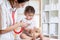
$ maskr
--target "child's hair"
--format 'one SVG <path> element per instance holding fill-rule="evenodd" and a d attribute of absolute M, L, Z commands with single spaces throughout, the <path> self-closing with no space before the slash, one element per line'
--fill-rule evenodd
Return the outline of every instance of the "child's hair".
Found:
<path fill-rule="evenodd" d="M 19 4 L 20 3 L 21 3 L 29 1 L 30 0 L 17 0 Z"/>
<path fill-rule="evenodd" d="M 28 6 L 25 8 L 25 12 L 24 12 L 26 15 L 26 12 L 35 14 L 35 10 L 32 6 Z"/>

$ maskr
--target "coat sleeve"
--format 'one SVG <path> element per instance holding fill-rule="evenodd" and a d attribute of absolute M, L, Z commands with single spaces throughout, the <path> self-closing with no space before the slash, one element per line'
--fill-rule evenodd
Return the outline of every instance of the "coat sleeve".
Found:
<path fill-rule="evenodd" d="M 2 19 L 1 14 L 1 10 L 2 12 L 1 8 L 1 4 L 0 7 L 0 31 L 2 27 L 2 25 L 1 20 L 2 22 L 1 17 Z"/>
<path fill-rule="evenodd" d="M 6 13 L 4 5 L 2 5 L 4 4 L 0 5 L 0 13 L 1 17 L 0 15 L 1 19 L 0 17 L 1 21 L 0 19 L 1 30 L 2 30 L 6 29 L 7 25 L 6 21 L 7 21 L 6 17 Z"/>

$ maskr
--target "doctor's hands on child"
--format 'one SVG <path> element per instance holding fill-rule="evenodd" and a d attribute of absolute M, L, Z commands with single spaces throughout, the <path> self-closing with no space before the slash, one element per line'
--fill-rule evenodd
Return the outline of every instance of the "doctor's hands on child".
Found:
<path fill-rule="evenodd" d="M 24 23 L 21 19 L 20 24 L 21 22 L 20 27 L 26 27 L 30 25 L 29 23 L 25 22 Z"/>
<path fill-rule="evenodd" d="M 4 30 L 0 30 L 0 34 L 4 34 L 13 30 L 14 30 L 19 27 L 24 27 L 24 28 L 30 24 L 23 22 L 17 22 L 19 23 L 14 23 L 16 24 L 9 26 L 11 27 L 8 27 Z"/>
<path fill-rule="evenodd" d="M 21 21 L 15 24 L 19 25 L 15 28 L 15 29 L 19 27 L 24 27 L 25 28 L 29 26 L 30 24 L 26 22 Z"/>

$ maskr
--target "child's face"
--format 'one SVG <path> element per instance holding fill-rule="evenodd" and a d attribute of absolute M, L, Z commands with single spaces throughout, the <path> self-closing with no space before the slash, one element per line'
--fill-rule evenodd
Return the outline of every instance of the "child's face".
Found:
<path fill-rule="evenodd" d="M 28 20 L 31 20 L 33 18 L 34 14 L 32 13 L 26 13 L 25 15 Z"/>

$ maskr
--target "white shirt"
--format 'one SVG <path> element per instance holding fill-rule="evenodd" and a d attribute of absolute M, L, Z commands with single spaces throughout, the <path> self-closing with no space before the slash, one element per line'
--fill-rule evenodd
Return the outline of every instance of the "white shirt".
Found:
<path fill-rule="evenodd" d="M 30 20 L 27 20 L 25 17 L 24 19 L 23 17 L 22 22 L 28 23 L 30 25 L 26 28 L 31 29 L 37 28 L 36 21 L 34 19 Z"/>
<path fill-rule="evenodd" d="M 4 1 L 2 0 L 0 4 L 2 9 L 2 30 L 7 29 L 5 28 L 9 27 L 13 24 L 12 17 L 12 9 L 9 2 L 6 0 Z M 14 40 L 14 38 L 13 31 L 0 35 L 0 37 L 1 35 L 0 40 Z M 16 17 L 17 16 L 15 12 L 15 17 L 16 18 Z M 15 20 L 16 20 L 16 19 L 15 19 Z"/>

